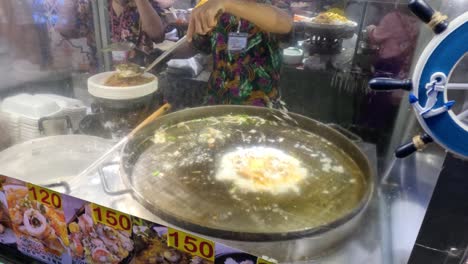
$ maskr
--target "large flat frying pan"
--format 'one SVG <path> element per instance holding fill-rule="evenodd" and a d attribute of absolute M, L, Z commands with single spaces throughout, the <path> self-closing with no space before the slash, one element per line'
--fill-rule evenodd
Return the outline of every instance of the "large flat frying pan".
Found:
<path fill-rule="evenodd" d="M 321 123 L 303 116 L 264 108 L 240 106 L 209 106 L 178 111 L 159 118 L 145 127 L 125 145 L 121 165 L 121 175 L 136 199 L 149 210 L 169 223 L 194 232 L 224 239 L 243 241 L 281 241 L 334 233 L 334 237 L 339 238 L 344 233 L 353 230 L 347 223 L 355 221 L 367 205 L 373 191 L 373 178 L 368 160 L 357 146 L 337 131 Z M 241 179 L 253 179 L 228 172 L 233 152 L 238 154 L 247 161 L 259 153 L 269 153 L 280 156 L 282 160 L 294 160 L 298 170 L 288 169 L 290 174 L 282 185 L 247 185 Z M 272 167 L 259 168 L 272 174 Z M 344 225 L 348 228 L 336 234 Z M 299 172 L 292 176 L 292 172 Z"/>

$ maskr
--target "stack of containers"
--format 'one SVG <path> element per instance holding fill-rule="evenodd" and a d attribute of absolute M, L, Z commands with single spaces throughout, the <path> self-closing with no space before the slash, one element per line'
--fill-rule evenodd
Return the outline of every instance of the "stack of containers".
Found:
<path fill-rule="evenodd" d="M 20 127 L 19 116 L 14 115 L 10 115 L 4 112 L 0 111 L 0 123 L 5 127 L 8 134 L 7 136 L 11 139 L 11 143 L 16 143 L 20 141 Z"/>
<path fill-rule="evenodd" d="M 10 132 L 14 144 L 45 136 L 69 133 L 69 128 L 66 119 L 69 118 L 73 129 L 77 129 L 80 121 L 86 114 L 86 107 L 79 101 L 60 96 L 50 95 L 39 95 L 21 94 L 4 99 L 0 107 L 0 116 L 4 121 Z M 48 120 L 43 121 L 43 131 L 40 130 L 40 120 L 45 118 Z"/>

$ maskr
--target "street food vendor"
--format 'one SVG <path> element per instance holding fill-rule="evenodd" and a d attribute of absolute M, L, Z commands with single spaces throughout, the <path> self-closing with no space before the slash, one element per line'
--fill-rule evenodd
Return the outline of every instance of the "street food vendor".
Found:
<path fill-rule="evenodd" d="M 148 62 L 145 55 L 149 54 L 154 51 L 153 43 L 158 43 L 164 40 L 166 27 L 160 15 L 162 11 L 158 1 L 148 0 L 111 0 L 109 3 L 109 15 L 111 35 L 111 43 L 131 42 L 135 45 L 137 50 L 142 53 L 141 58 L 135 58 L 137 54 L 131 53 L 127 59 L 127 54 L 123 56 L 122 60 L 129 59 L 138 64 L 142 65 Z M 56 27 L 65 38 L 77 38 L 86 37 L 88 44 L 92 50 L 93 54 L 96 52 L 91 4 L 91 0 L 65 0 L 61 6 L 59 12 L 58 24 Z M 163 1 L 163 5 L 167 5 L 167 1 Z M 114 61 L 120 59 L 115 57 Z"/>
<path fill-rule="evenodd" d="M 411 14 L 407 8 L 392 10 L 383 16 L 377 25 L 369 25 L 367 28 L 369 43 L 378 47 L 378 53 L 373 66 L 374 72 L 372 77 L 385 77 L 401 79 L 405 79 L 409 77 L 411 64 L 416 47 L 420 24 L 417 18 Z M 402 99 L 405 95 L 404 91 L 396 90 L 388 93 L 368 93 L 362 103 L 360 108 L 362 113 L 357 121 L 360 126 L 373 129 L 375 134 L 384 135 L 392 129 L 396 116 L 390 113 L 396 113 Z M 379 115 L 379 119 L 374 117 Z"/>
<path fill-rule="evenodd" d="M 203 1 L 193 10 L 187 34 L 188 40 L 201 50 L 213 54 L 213 71 L 208 86 L 207 104 L 238 104 L 271 107 L 275 107 L 278 102 L 281 61 L 281 53 L 277 38 L 277 34 L 288 34 L 292 28 L 292 20 L 288 13 L 272 5 L 266 0 L 211 0 Z"/>

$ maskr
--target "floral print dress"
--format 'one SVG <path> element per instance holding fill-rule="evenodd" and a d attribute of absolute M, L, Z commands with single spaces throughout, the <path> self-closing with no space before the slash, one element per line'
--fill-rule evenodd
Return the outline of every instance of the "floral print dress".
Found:
<path fill-rule="evenodd" d="M 112 7 L 112 1 L 110 0 L 109 3 L 109 15 L 111 34 L 111 42 L 115 43 L 128 41 L 134 43 L 138 49 L 142 50 L 148 53 L 154 52 L 153 42 L 149 36 L 142 30 L 140 15 L 136 5 L 133 1 L 128 3 L 124 8 L 123 12 L 119 15 L 116 14 Z M 90 62 L 92 66 L 97 66 L 96 55 L 97 51 L 96 46 L 91 2 L 92 0 L 76 0 L 74 3 L 76 8 L 75 29 L 73 33 L 72 32 L 73 37 L 86 37 L 88 45 L 91 49 Z M 151 4 L 158 14 L 162 14 L 163 10 L 159 6 L 157 2 L 150 0 Z M 169 27 L 166 27 L 166 32 L 167 32 L 173 29 Z"/>
<path fill-rule="evenodd" d="M 282 59 L 281 53 L 278 42 L 275 35 L 263 31 L 255 25 L 246 20 L 238 18 L 232 15 L 225 13 L 220 18 L 217 25 L 209 35 L 205 36 L 196 36 L 193 43 L 195 47 L 207 53 L 213 53 L 213 71 L 209 81 L 207 101 L 208 104 L 230 104 L 262 106 L 272 107 L 276 102 L 279 96 L 278 92 Z M 229 52 L 227 45 L 230 32 L 237 32 L 239 23 L 241 23 L 240 30 L 241 33 L 248 33 L 248 38 L 247 47 L 241 52 Z M 257 2 L 264 3 L 268 1 L 257 0 Z"/>
<path fill-rule="evenodd" d="M 137 8 L 136 4 L 132 1 L 125 5 L 123 12 L 119 15 L 117 15 L 112 7 L 112 4 L 109 4 L 109 10 L 111 35 L 111 39 L 113 43 L 125 42 L 130 42 L 135 44 L 139 49 L 143 50 L 148 53 L 153 50 L 153 42 L 149 36 L 142 30 L 142 23 L 140 19 L 140 15 Z M 162 14 L 164 12 L 160 9 L 158 4 L 153 1 L 149 1 L 158 14 Z"/>

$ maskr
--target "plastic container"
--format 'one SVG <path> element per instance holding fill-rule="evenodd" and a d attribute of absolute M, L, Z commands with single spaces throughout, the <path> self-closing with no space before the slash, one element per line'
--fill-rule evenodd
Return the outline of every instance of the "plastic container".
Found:
<path fill-rule="evenodd" d="M 290 48 L 284 49 L 283 52 L 283 63 L 289 65 L 297 65 L 302 63 L 303 58 L 304 54 L 303 50 L 297 48 L 291 47 Z"/>
<path fill-rule="evenodd" d="M 21 115 L 27 118 L 32 119 L 38 119 L 42 117 L 49 116 L 56 114 L 61 110 L 60 106 L 52 99 L 48 98 L 37 97 L 29 94 L 20 94 L 15 96 L 9 97 L 4 100 L 2 104 L 1 111 Z"/>

